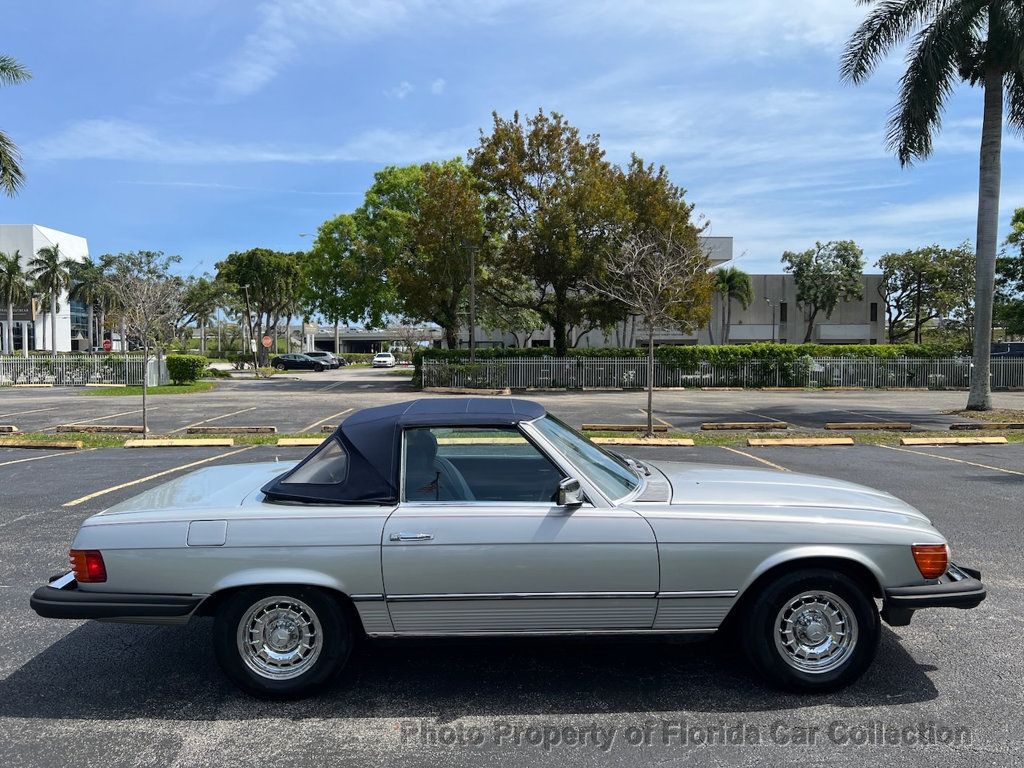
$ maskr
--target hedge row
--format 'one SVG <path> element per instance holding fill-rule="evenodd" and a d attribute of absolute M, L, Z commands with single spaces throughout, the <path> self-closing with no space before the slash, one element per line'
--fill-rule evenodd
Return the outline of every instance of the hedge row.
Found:
<path fill-rule="evenodd" d="M 166 360 L 168 375 L 174 384 L 187 384 L 197 381 L 206 371 L 208 362 L 206 356 L 196 355 L 168 355 Z"/>
<path fill-rule="evenodd" d="M 701 364 L 724 365 L 736 365 L 756 360 L 766 363 L 791 364 L 803 357 L 836 357 L 889 359 L 900 358 L 929 359 L 955 357 L 969 352 L 957 344 L 910 344 L 842 345 L 756 343 L 745 345 L 708 345 L 662 346 L 656 347 L 655 356 L 659 362 L 681 368 L 691 368 Z M 462 349 L 455 350 L 428 348 L 415 352 L 413 360 L 416 368 L 413 381 L 421 381 L 422 360 L 426 359 L 447 361 L 454 365 L 466 365 L 469 360 L 468 350 Z M 481 361 L 498 358 L 540 358 L 553 356 L 552 348 L 483 348 L 476 351 L 476 358 Z M 647 351 L 642 348 L 612 348 L 579 348 L 569 350 L 566 356 L 572 358 L 644 357 Z"/>

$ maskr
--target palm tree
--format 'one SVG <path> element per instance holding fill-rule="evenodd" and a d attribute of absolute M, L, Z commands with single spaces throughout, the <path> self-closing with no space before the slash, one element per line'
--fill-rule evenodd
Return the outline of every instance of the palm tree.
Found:
<path fill-rule="evenodd" d="M 901 80 L 899 98 L 889 121 L 887 143 L 904 167 L 931 154 L 934 136 L 939 131 L 944 105 L 959 82 L 982 86 L 985 93 L 981 136 L 976 253 L 976 283 L 974 329 L 974 368 L 967 408 L 971 410 L 991 410 L 990 359 L 995 260 L 997 248 L 1004 98 L 1011 127 L 1024 131 L 1024 2 L 1016 0 L 858 0 L 875 6 L 848 42 L 841 63 L 842 79 L 857 84 L 866 80 L 886 56 L 910 38 L 907 68 Z"/>
<path fill-rule="evenodd" d="M 24 182 L 24 174 L 20 166 L 20 154 L 12 139 L 0 130 L 0 186 L 8 197 L 13 197 Z M 18 84 L 31 78 L 31 73 L 13 58 L 5 55 L 0 55 L 0 86 Z"/>
<path fill-rule="evenodd" d="M 14 303 L 32 299 L 28 275 L 21 266 L 20 252 L 16 250 L 12 255 L 0 253 L 0 293 L 6 303 L 7 323 L 4 345 L 7 354 L 14 354 L 14 336 L 13 329 Z"/>
<path fill-rule="evenodd" d="M 722 343 L 727 344 L 729 340 L 729 328 L 731 324 L 731 309 L 733 300 L 738 300 L 744 310 L 748 308 L 754 297 L 750 275 L 742 270 L 735 267 L 728 267 L 718 270 L 715 274 L 715 290 L 723 296 L 723 324 Z"/>
<path fill-rule="evenodd" d="M 64 258 L 60 252 L 59 243 L 39 249 L 35 259 L 30 260 L 28 265 L 31 276 L 39 292 L 49 297 L 50 303 L 51 334 L 50 343 L 51 351 L 56 352 L 58 296 L 70 286 L 70 276 L 71 260 Z"/>
<path fill-rule="evenodd" d="M 88 314 L 88 327 L 87 331 L 88 343 L 90 351 L 96 346 L 94 339 L 95 325 L 95 308 L 100 305 L 104 298 L 106 289 L 106 279 L 101 265 L 88 257 L 80 262 L 73 262 L 70 266 L 70 278 L 71 286 L 69 297 L 81 302 L 86 306 Z"/>

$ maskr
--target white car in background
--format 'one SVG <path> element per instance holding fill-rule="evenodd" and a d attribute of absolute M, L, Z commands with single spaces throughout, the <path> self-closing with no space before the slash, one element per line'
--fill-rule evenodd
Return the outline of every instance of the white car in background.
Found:
<path fill-rule="evenodd" d="M 372 361 L 372 368 L 379 368 L 384 367 L 388 368 L 395 367 L 397 361 L 394 355 L 390 352 L 379 352 L 374 357 Z"/>

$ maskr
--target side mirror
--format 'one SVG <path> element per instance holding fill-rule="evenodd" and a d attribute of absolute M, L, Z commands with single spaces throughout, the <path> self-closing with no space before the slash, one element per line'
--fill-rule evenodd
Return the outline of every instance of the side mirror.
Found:
<path fill-rule="evenodd" d="M 580 485 L 579 481 L 573 478 L 564 478 L 559 484 L 557 498 L 558 506 L 563 507 L 573 508 L 581 506 L 584 501 L 584 495 Z"/>

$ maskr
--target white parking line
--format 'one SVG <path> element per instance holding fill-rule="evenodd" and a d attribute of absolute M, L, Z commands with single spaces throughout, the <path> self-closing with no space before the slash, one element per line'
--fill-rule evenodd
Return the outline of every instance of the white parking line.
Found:
<path fill-rule="evenodd" d="M 0 467 L 27 462 L 50 458 L 75 455 L 97 449 L 93 448 L 82 451 L 66 451 L 66 450 L 55 453 L 1 462 L 0 463 Z"/>
<path fill-rule="evenodd" d="M 257 409 L 260 406 L 254 406 L 242 409 L 203 420 L 187 425 L 183 427 L 168 431 L 166 434 L 172 434 L 184 431 L 192 427 L 195 427 L 245 412 Z"/>
<path fill-rule="evenodd" d="M 336 381 L 324 387 L 320 391 L 322 392 L 329 391 L 341 385 L 344 381 Z"/>
<path fill-rule="evenodd" d="M 122 489 L 130 487 L 177 472 L 197 466 L 229 457 L 252 449 L 258 446 L 250 445 L 230 452 L 210 457 L 175 467 L 140 478 L 103 489 L 81 497 L 63 504 L 62 507 L 73 507 L 90 500 Z"/>
<path fill-rule="evenodd" d="M 994 471 L 1019 476 L 1024 476 L 1024 471 L 1019 471 L 983 464 L 949 456 L 944 456 L 917 450 L 913 450 L 885 445 L 877 446 L 891 450 L 904 452 L 963 464 Z"/>
<path fill-rule="evenodd" d="M 726 446 L 717 446 L 730 452 L 746 457 L 766 465 L 774 469 L 787 472 L 792 471 L 787 468 L 750 453 Z"/>
<path fill-rule="evenodd" d="M 0 414 L 0 418 L 11 416 L 19 415 L 23 415 L 47 411 L 57 410 L 57 407 L 49 407 L 47 408 L 42 408 L 22 411 L 10 412 L 11 413 Z"/>
<path fill-rule="evenodd" d="M 353 410 L 351 407 L 342 411 L 315 422 L 300 430 L 300 432 L 308 432 L 318 426 L 330 420 L 341 416 Z"/>

